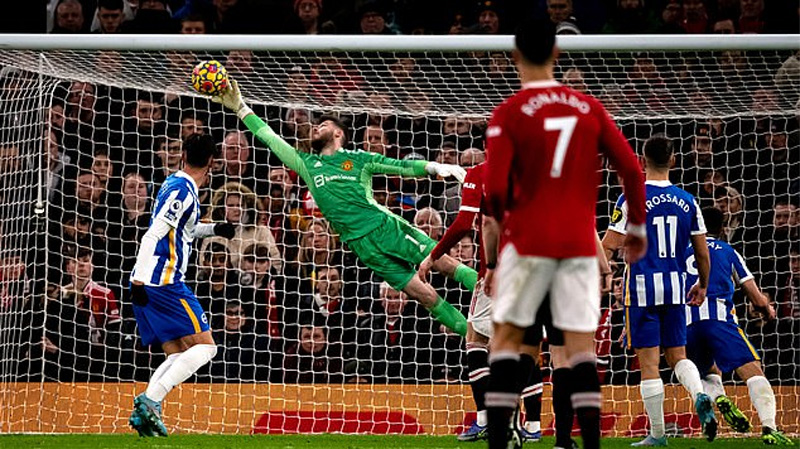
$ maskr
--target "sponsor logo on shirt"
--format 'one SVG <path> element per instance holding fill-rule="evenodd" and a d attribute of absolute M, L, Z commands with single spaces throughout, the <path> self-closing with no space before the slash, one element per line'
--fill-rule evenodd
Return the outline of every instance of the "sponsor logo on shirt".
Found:
<path fill-rule="evenodd" d="M 502 127 L 494 125 L 496 126 L 491 126 L 487 128 L 486 132 L 486 136 L 487 138 L 496 137 L 500 135 L 502 131 Z"/>
<path fill-rule="evenodd" d="M 615 208 L 612 214 L 611 221 L 612 224 L 615 224 L 619 222 L 622 217 L 622 213 L 620 209 L 619 208 Z"/>

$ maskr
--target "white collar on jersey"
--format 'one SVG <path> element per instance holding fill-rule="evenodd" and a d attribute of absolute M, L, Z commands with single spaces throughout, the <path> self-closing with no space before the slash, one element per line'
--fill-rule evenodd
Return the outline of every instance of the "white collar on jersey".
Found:
<path fill-rule="evenodd" d="M 521 89 L 540 88 L 545 88 L 556 87 L 562 85 L 558 81 L 550 79 L 552 80 L 531 81 L 523 84 Z"/>
<path fill-rule="evenodd" d="M 644 184 L 649 185 L 660 187 L 668 187 L 672 185 L 671 181 L 667 180 L 647 180 Z"/>
<path fill-rule="evenodd" d="M 192 177 L 182 170 L 178 170 L 175 174 L 176 176 L 184 178 L 188 180 L 194 188 L 195 192 L 199 191 L 198 187 L 195 181 Z"/>

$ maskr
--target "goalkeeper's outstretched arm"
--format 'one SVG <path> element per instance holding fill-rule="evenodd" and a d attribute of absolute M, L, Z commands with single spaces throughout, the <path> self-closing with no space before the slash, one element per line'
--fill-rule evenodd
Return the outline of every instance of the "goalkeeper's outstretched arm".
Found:
<path fill-rule="evenodd" d="M 453 177 L 462 184 L 467 173 L 464 169 L 458 165 L 444 164 L 433 162 L 414 160 L 410 161 L 406 161 L 389 158 L 379 154 L 374 153 L 369 156 L 372 160 L 370 164 L 365 168 L 372 173 L 382 174 L 397 175 L 411 177 L 421 177 L 429 175 L 437 175 L 443 178 Z"/>
<path fill-rule="evenodd" d="M 305 168 L 304 162 L 298 151 L 283 139 L 266 123 L 253 112 L 251 108 L 246 105 L 243 100 L 237 82 L 232 80 L 229 88 L 222 94 L 216 97 L 212 97 L 212 101 L 219 103 L 237 114 L 251 132 L 263 143 L 268 146 L 279 159 L 289 168 L 297 173 L 301 178 L 306 179 L 308 174 Z"/>

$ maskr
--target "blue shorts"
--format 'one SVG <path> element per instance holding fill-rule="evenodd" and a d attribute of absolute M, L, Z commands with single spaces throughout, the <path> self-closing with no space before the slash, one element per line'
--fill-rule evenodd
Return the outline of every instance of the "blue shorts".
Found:
<path fill-rule="evenodd" d="M 671 347 L 686 346 L 686 322 L 685 305 L 666 305 L 642 307 L 626 307 L 626 337 L 629 347 L 637 348 L 658 347 L 667 348 Z"/>
<path fill-rule="evenodd" d="M 735 323 L 715 320 L 703 320 L 690 324 L 687 331 L 687 357 L 695 363 L 703 377 L 715 363 L 724 374 L 730 372 L 748 363 L 761 360 L 758 354 L 742 330 Z"/>
<path fill-rule="evenodd" d="M 144 306 L 133 304 L 133 309 L 139 333 L 144 347 L 153 343 L 163 343 L 206 331 L 210 329 L 207 318 L 195 295 L 183 282 L 156 287 L 146 286 L 145 289 L 148 296 L 148 303 Z"/>

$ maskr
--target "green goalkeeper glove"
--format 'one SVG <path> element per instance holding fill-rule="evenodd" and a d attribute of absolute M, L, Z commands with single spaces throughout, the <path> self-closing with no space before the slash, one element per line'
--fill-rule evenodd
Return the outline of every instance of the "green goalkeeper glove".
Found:
<path fill-rule="evenodd" d="M 244 102 L 237 82 L 229 78 L 230 83 L 228 88 L 220 95 L 212 97 L 211 100 L 216 103 L 221 104 L 228 109 L 236 113 L 239 118 L 241 119 L 254 112 Z"/>

